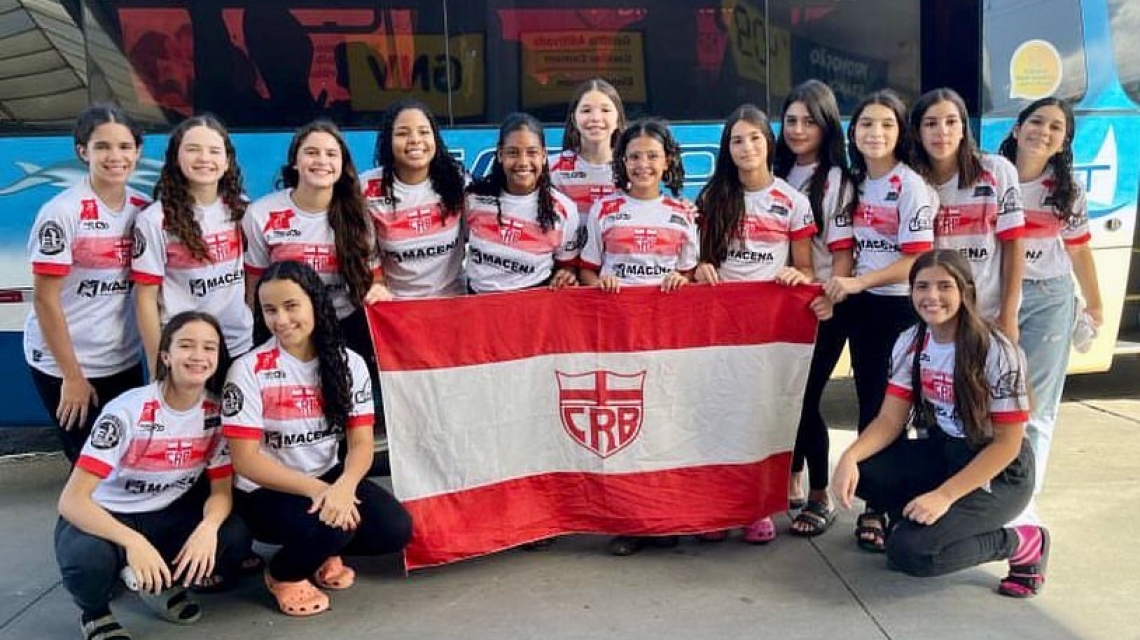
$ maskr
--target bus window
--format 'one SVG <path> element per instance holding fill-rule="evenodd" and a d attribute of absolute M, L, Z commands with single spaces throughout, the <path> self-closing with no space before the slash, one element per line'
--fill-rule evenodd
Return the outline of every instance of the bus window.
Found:
<path fill-rule="evenodd" d="M 1121 84 L 1129 96 L 1140 105 L 1140 39 L 1136 38 L 1140 31 L 1140 5 L 1133 1 L 1123 0 L 1108 0 L 1108 5 L 1115 61 Z"/>
<path fill-rule="evenodd" d="M 1087 79 L 1080 7 L 1078 0 L 1037 0 L 1033 2 L 986 2 L 984 12 L 984 102 L 986 115 L 1015 115 L 1019 109 L 1032 100 L 1051 95 L 1075 101 L 1083 97 L 1087 88 Z"/>
<path fill-rule="evenodd" d="M 249 128 L 293 126 L 316 117 L 329 117 L 346 126 L 374 124 L 386 105 L 410 93 L 443 113 L 447 110 L 450 66 L 443 31 L 442 2 L 336 0 L 331 2 L 236 0 L 202 3 L 173 3 L 160 0 L 127 0 L 119 2 L 88 2 L 92 18 L 87 28 L 94 66 L 106 81 L 102 87 L 92 86 L 97 98 L 115 99 L 152 126 L 168 126 L 193 113 L 211 110 L 233 127 Z"/>
<path fill-rule="evenodd" d="M 823 80 L 831 87 L 844 114 L 849 114 L 862 97 L 875 90 L 892 88 L 909 101 L 921 93 L 920 63 L 920 3 L 889 0 L 868 0 L 857 2 L 846 0 L 830 0 L 806 3 L 801 0 L 770 0 L 769 8 L 773 24 L 771 59 L 779 61 L 784 67 L 772 77 L 772 105 L 778 109 L 791 87 L 811 78 Z"/>

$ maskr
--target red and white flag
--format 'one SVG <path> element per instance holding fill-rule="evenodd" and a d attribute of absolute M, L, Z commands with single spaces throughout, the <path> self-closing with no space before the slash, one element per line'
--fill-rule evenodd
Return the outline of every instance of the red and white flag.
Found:
<path fill-rule="evenodd" d="M 405 554 L 408 569 L 442 564 L 565 533 L 666 535 L 692 533 L 741 526 L 787 507 L 787 477 L 817 323 L 808 305 L 819 289 L 763 283 L 724 283 L 714 287 L 690 286 L 666 295 L 653 287 L 625 287 L 616 295 L 593 289 L 542 290 L 431 300 L 402 301 L 371 306 L 369 316 L 379 361 L 395 492 L 413 516 L 414 534 Z"/>

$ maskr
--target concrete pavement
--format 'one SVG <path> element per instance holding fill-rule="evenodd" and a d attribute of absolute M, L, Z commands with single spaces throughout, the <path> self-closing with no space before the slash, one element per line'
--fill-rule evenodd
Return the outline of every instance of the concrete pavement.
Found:
<path fill-rule="evenodd" d="M 735 540 L 713 545 L 686 540 L 675 550 L 649 550 L 628 559 L 606 556 L 602 537 L 566 537 L 546 553 L 507 552 L 457 565 L 421 571 L 405 578 L 397 558 L 359 561 L 358 587 L 332 596 L 333 610 L 314 619 L 295 620 L 276 613 L 269 595 L 254 581 L 227 595 L 203 597 L 205 616 L 196 626 L 180 627 L 156 620 L 128 593 L 112 605 L 135 638 L 242 640 L 259 637 L 287 640 L 322 636 L 339 640 L 421 638 L 457 639 L 512 638 L 573 639 L 819 638 L 925 640 L 969 638 L 1140 639 L 1140 563 L 1132 520 L 1140 511 L 1140 358 L 1122 360 L 1112 374 L 1071 378 L 1040 511 L 1055 536 L 1046 591 L 1033 601 L 1015 601 L 992 593 L 1006 566 L 999 563 L 935 579 L 916 579 L 886 570 L 884 558 L 858 551 L 851 537 L 853 513 L 844 513 L 829 534 L 811 541 L 784 535 L 765 547 L 752 547 Z M 56 501 L 67 467 L 57 455 L 0 458 L 0 639 L 78 639 L 77 612 L 61 585 L 50 541 Z M 829 389 L 827 412 L 833 420 L 833 456 L 852 438 L 853 414 L 849 383 L 840 382 Z M 776 522 L 783 533 L 788 518 Z"/>

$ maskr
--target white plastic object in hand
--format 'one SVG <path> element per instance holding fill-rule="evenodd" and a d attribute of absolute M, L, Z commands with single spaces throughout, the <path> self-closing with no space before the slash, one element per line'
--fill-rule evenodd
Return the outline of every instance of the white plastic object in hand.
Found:
<path fill-rule="evenodd" d="M 1099 332 L 1092 318 L 1086 311 L 1082 310 L 1077 316 L 1073 329 L 1072 338 L 1072 345 L 1075 350 L 1081 353 L 1085 353 L 1089 351 Z"/>

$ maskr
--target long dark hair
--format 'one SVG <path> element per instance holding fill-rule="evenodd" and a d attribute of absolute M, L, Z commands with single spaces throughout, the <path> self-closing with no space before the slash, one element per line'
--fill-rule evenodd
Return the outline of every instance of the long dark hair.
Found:
<path fill-rule="evenodd" d="M 924 115 L 929 108 L 940 102 L 949 102 L 955 106 L 962 124 L 963 136 L 956 154 L 956 160 L 958 167 L 958 188 L 965 188 L 974 185 L 983 171 L 980 152 L 971 129 L 965 102 L 957 92 L 949 88 L 940 88 L 926 92 L 915 101 L 909 113 L 909 131 L 912 147 L 911 166 L 928 182 L 932 182 L 933 174 L 933 167 L 929 156 L 921 142 L 921 126 Z"/>
<path fill-rule="evenodd" d="M 616 88 L 609 82 L 601 78 L 593 78 L 584 82 L 577 87 L 569 104 L 562 142 L 562 150 L 571 150 L 577 153 L 581 148 L 581 135 L 576 122 L 576 111 L 583 96 L 592 91 L 597 91 L 605 95 L 614 104 L 617 115 L 617 127 L 611 135 L 610 143 L 611 149 L 616 145 L 617 140 L 626 124 L 626 117 L 623 102 Z"/>
<path fill-rule="evenodd" d="M 389 106 L 382 115 L 374 152 L 374 164 L 382 170 L 382 195 L 394 203 L 395 159 L 393 150 L 394 124 L 399 115 L 405 110 L 419 110 L 430 124 L 436 152 L 429 163 L 429 178 L 433 190 L 439 195 L 441 207 L 441 217 L 446 220 L 449 216 L 461 214 L 465 179 L 463 165 L 450 154 L 440 132 L 439 124 L 428 106 L 415 98 L 403 98 Z"/>
<path fill-rule="evenodd" d="M 239 223 L 244 214 L 247 204 L 243 196 L 242 176 L 231 139 L 224 125 L 213 114 L 205 113 L 184 120 L 171 134 L 165 154 L 165 161 L 153 192 L 154 199 L 161 202 L 164 218 L 164 228 L 178 237 L 187 248 L 193 258 L 200 262 L 213 262 L 203 238 L 201 226 L 194 214 L 194 200 L 189 191 L 189 183 L 179 164 L 179 151 L 184 136 L 191 128 L 202 126 L 220 134 L 229 166 L 218 182 L 218 195 L 229 210 L 231 222 Z"/>
<path fill-rule="evenodd" d="M 309 298 L 313 306 L 314 320 L 313 331 L 310 338 L 318 357 L 318 372 L 324 416 L 329 427 L 346 428 L 352 406 L 352 377 L 345 344 L 332 302 L 323 283 L 318 275 L 311 267 L 297 261 L 284 261 L 271 264 L 258 280 L 254 298 L 255 304 L 259 304 L 259 293 L 263 284 L 277 280 L 288 280 L 298 285 Z M 264 313 L 254 313 L 254 339 L 257 344 L 265 342 L 272 334 L 265 322 Z"/>
<path fill-rule="evenodd" d="M 701 212 L 700 227 L 701 260 L 720 266 L 726 258 L 731 241 L 740 231 L 745 217 L 744 188 L 739 176 L 739 170 L 731 156 L 732 129 L 740 120 L 759 128 L 764 137 L 766 145 L 766 163 L 770 168 L 772 164 L 772 152 L 776 143 L 768 118 L 764 112 L 753 104 L 743 104 L 733 111 L 724 123 L 713 175 L 700 193 L 696 201 L 697 209 Z"/>
<path fill-rule="evenodd" d="M 902 100 L 894 91 L 887 89 L 874 92 L 859 102 L 854 111 L 847 128 L 848 151 L 851 175 L 857 201 L 862 183 L 868 178 L 866 161 L 856 144 L 856 133 L 858 121 L 865 109 L 872 105 L 880 105 L 892 111 L 899 129 L 898 137 L 893 154 L 898 162 L 907 162 L 910 154 L 910 147 L 907 131 L 906 108 Z"/>
<path fill-rule="evenodd" d="M 278 182 L 279 188 L 296 188 L 299 183 L 299 175 L 295 163 L 302 144 L 313 133 L 325 133 L 333 137 L 339 146 L 342 160 L 341 174 L 334 185 L 332 198 L 327 211 L 328 222 L 333 231 L 340 272 L 347 285 L 351 299 L 358 305 L 362 304 L 364 297 L 373 282 L 369 261 L 372 250 L 372 223 L 361 193 L 358 174 L 343 135 L 333 122 L 326 120 L 315 120 L 299 128 L 295 133 L 289 148 L 287 162 L 281 167 L 281 176 Z"/>
<path fill-rule="evenodd" d="M 506 189 L 507 179 L 499 156 L 509 135 L 516 131 L 528 131 L 537 135 L 541 147 L 545 151 L 546 143 L 542 125 L 536 118 L 526 113 L 516 112 L 507 116 L 500 128 L 495 157 L 489 175 L 474 181 L 466 190 L 472 194 L 494 198 L 498 212 L 498 222 L 502 224 L 501 194 Z M 559 218 L 555 205 L 548 162 L 543 161 L 537 181 L 537 220 L 544 233 L 554 229 Z"/>
<path fill-rule="evenodd" d="M 74 144 L 78 152 L 78 147 L 86 147 L 96 128 L 103 124 L 114 123 L 123 125 L 130 131 L 137 147 L 141 147 L 143 143 L 143 128 L 119 106 L 108 102 L 101 102 L 89 105 L 79 113 L 73 131 Z"/>
<path fill-rule="evenodd" d="M 808 181 L 807 193 L 817 230 L 817 236 L 825 232 L 827 218 L 841 212 L 823 212 L 823 203 L 828 185 L 827 181 L 832 167 L 840 167 L 841 184 L 837 186 L 841 195 L 851 180 L 845 150 L 844 137 L 839 110 L 834 93 L 826 84 L 818 80 L 811 79 L 793 88 L 784 102 L 781 113 L 786 115 L 789 108 L 797 101 L 803 105 L 822 132 L 822 137 L 817 155 L 817 164 Z M 782 128 L 781 134 L 777 139 L 773 156 L 774 173 L 785 180 L 796 163 L 796 157 L 785 139 Z"/>
<path fill-rule="evenodd" d="M 614 151 L 613 170 L 615 187 L 624 191 L 628 189 L 630 181 L 625 156 L 627 147 L 636 138 L 644 136 L 655 139 L 662 144 L 666 156 L 667 166 L 662 180 L 675 198 L 679 196 L 684 185 L 684 171 L 681 159 L 681 149 L 664 119 L 648 118 L 636 121 L 628 126 L 619 137 Z"/>
<path fill-rule="evenodd" d="M 174 335 L 183 327 L 192 322 L 203 322 L 211 326 L 217 334 L 218 344 L 217 366 L 215 371 L 207 381 L 205 386 L 206 390 L 216 395 L 220 393 L 225 379 L 227 366 L 230 361 L 230 357 L 220 325 L 215 317 L 209 313 L 197 311 L 184 311 L 171 318 L 162 329 L 158 349 L 158 354 L 169 353 L 173 342 Z M 163 382 L 167 380 L 171 374 L 169 366 L 159 356 L 153 377 L 155 381 Z"/>
<path fill-rule="evenodd" d="M 1073 210 L 1076 197 L 1075 181 L 1073 177 L 1073 158 L 1072 144 L 1075 134 L 1075 120 L 1071 105 L 1067 101 L 1051 96 L 1036 100 L 1020 111 L 1017 118 L 1016 127 L 1020 128 L 1038 109 L 1048 106 L 1055 106 L 1062 111 L 1066 126 L 1065 135 L 1061 149 L 1047 160 L 1047 166 L 1051 168 L 1056 183 L 1052 190 L 1054 212 L 1057 218 L 1069 224 L 1080 215 Z M 999 146 L 999 153 L 1012 162 L 1017 164 L 1018 142 L 1012 130 Z"/>
<path fill-rule="evenodd" d="M 986 428 L 990 423 L 990 384 L 987 378 L 986 364 L 991 345 L 996 341 L 1001 347 L 1004 356 L 1017 363 L 1016 347 L 977 311 L 975 282 L 969 264 L 956 250 L 940 249 L 924 253 L 915 260 L 909 272 L 908 282 L 912 288 L 919 272 L 930 267 L 941 267 L 952 277 L 960 292 L 961 302 L 956 318 L 955 357 L 953 380 L 955 410 L 961 421 L 968 441 L 973 447 L 984 446 L 990 438 Z M 931 424 L 934 420 L 931 410 L 922 397 L 921 386 L 913 386 L 917 422 Z M 913 348 L 918 352 L 922 351 L 928 332 L 928 326 L 920 320 L 917 326 Z M 917 365 L 911 377 L 917 377 Z"/>

